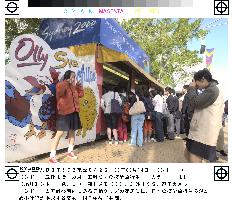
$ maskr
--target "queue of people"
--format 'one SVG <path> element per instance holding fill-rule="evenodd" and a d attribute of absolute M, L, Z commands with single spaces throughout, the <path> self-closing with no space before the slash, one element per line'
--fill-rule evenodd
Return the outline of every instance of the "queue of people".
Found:
<path fill-rule="evenodd" d="M 186 145 L 185 156 L 189 162 L 200 162 L 204 159 L 212 162 L 216 161 L 216 156 L 217 144 L 220 152 L 224 151 L 221 145 L 224 140 L 222 130 L 223 125 L 222 120 L 224 105 L 223 97 L 217 86 L 218 82 L 212 78 L 211 74 L 207 69 L 203 69 L 194 74 L 193 81 L 188 85 L 183 85 L 182 96 L 178 98 L 175 93 L 175 90 L 169 87 L 165 88 L 164 93 L 160 90 L 150 90 L 146 87 L 139 87 L 133 92 L 129 90 L 126 94 L 125 90 L 119 93 L 112 85 L 107 87 L 108 90 L 102 96 L 100 105 L 104 113 L 107 135 L 109 143 L 117 145 L 128 141 L 128 132 L 130 127 L 131 137 L 129 145 L 142 147 L 146 143 L 154 142 L 163 143 L 165 139 L 173 140 L 181 134 L 185 134 Z M 77 159 L 73 152 L 75 130 L 80 129 L 81 125 L 79 114 L 79 100 L 84 94 L 82 85 L 76 79 L 75 73 L 71 71 L 66 71 L 63 81 L 59 82 L 56 86 L 57 110 L 58 115 L 56 124 L 57 130 L 55 137 L 52 139 L 50 159 L 49 163 L 57 163 L 56 156 L 56 151 L 60 138 L 65 131 L 68 131 L 69 139 L 69 144 L 67 156 L 71 159 Z M 227 115 L 228 113 L 228 100 L 227 102 Z"/>
<path fill-rule="evenodd" d="M 221 136 L 223 136 L 222 129 L 222 119 L 224 103 L 223 102 L 223 98 L 217 86 L 218 82 L 212 78 L 212 76 L 208 69 L 204 69 L 195 73 L 193 80 L 189 85 L 183 85 L 182 95 L 178 98 L 175 94 L 175 90 L 169 87 L 165 87 L 164 94 L 156 90 L 151 90 L 149 93 L 147 88 L 143 89 L 140 87 L 134 92 L 128 92 L 127 101 L 129 104 L 129 110 L 131 124 L 131 140 L 129 145 L 142 147 L 144 143 L 152 141 L 162 143 L 164 139 L 173 140 L 177 137 L 180 138 L 180 134 L 185 134 L 186 145 L 185 156 L 189 162 L 200 162 L 204 159 L 212 162 L 216 161 L 216 145 L 220 143 Z M 224 150 L 219 146 L 219 151 L 225 156 Z M 132 109 L 134 113 L 130 113 L 130 109 Z M 126 122 L 123 126 L 127 126 Z"/>
<path fill-rule="evenodd" d="M 179 101 L 175 95 L 174 96 L 175 91 L 168 87 L 165 90 L 165 95 L 163 95 L 162 91 L 153 90 L 149 91 L 146 87 L 139 87 L 133 92 L 129 91 L 126 96 L 124 100 L 121 99 L 120 94 L 111 88 L 102 96 L 101 102 L 101 106 L 103 110 L 105 115 L 105 119 L 107 127 L 107 133 L 109 141 L 109 144 L 113 144 L 111 136 L 112 132 L 114 137 L 114 142 L 116 145 L 127 141 L 128 137 L 126 133 L 127 131 L 128 123 L 130 120 L 131 134 L 131 140 L 130 145 L 140 147 L 145 143 L 153 141 L 154 142 L 164 142 L 164 139 L 174 140 L 176 136 L 180 134 L 180 118 L 181 113 L 179 109 Z M 122 109 L 120 114 L 111 113 L 112 99 L 117 99 Z"/>

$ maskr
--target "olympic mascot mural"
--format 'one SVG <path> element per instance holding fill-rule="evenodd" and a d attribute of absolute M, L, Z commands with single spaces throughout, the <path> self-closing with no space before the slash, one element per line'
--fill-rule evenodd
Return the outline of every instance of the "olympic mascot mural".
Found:
<path fill-rule="evenodd" d="M 77 80 L 81 82 L 84 87 L 84 96 L 80 100 L 80 117 L 82 125 L 82 130 L 77 131 L 75 144 L 80 144 L 95 140 L 96 136 L 96 124 L 98 116 L 99 100 L 99 92 L 97 84 L 97 79 L 95 67 L 95 55 L 90 55 L 77 57 L 67 48 L 63 48 L 52 50 L 44 40 L 37 36 L 28 34 L 16 37 L 12 42 L 10 49 L 10 64 L 6 65 L 5 88 L 5 127 L 6 161 L 9 162 L 18 160 L 48 152 L 50 151 L 50 141 L 54 136 L 56 129 L 56 84 L 61 80 L 66 70 L 73 70 L 76 74 Z M 66 138 L 63 137 L 58 148 L 65 148 L 67 145 Z"/>

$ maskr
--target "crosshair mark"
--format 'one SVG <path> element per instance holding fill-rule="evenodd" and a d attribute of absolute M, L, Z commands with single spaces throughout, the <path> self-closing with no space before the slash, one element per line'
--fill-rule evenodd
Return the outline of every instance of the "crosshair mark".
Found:
<path fill-rule="evenodd" d="M 229 15 L 229 1 L 227 0 L 214 0 L 214 15 Z"/>
<path fill-rule="evenodd" d="M 5 181 L 19 181 L 19 179 L 17 177 L 19 174 L 18 170 L 19 166 L 6 166 L 4 167 L 8 170 L 5 172 L 6 177 Z"/>
<path fill-rule="evenodd" d="M 18 4 L 18 0 L 5 0 L 6 2 L 6 7 L 5 7 L 8 13 L 5 13 L 5 15 L 20 15 L 16 13 L 15 13 L 19 8 L 17 2 Z"/>
<path fill-rule="evenodd" d="M 229 166 L 214 166 L 214 181 L 229 181 Z"/>

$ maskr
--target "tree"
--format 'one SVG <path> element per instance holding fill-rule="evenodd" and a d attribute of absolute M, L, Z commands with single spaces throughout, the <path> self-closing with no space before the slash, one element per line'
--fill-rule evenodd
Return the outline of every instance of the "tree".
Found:
<path fill-rule="evenodd" d="M 20 35 L 25 34 L 33 34 L 37 35 L 39 30 L 40 20 L 41 19 L 35 18 L 21 18 L 17 19 L 11 18 L 6 18 L 5 21 L 5 45 L 6 43 L 5 51 L 7 55 L 5 61 L 6 65 L 9 61 L 9 59 L 8 55 L 10 46 L 13 39 Z"/>
<path fill-rule="evenodd" d="M 159 80 L 164 84 L 174 86 L 179 82 L 175 79 L 178 75 L 178 80 L 180 81 L 188 75 L 185 68 L 189 68 L 203 61 L 198 55 L 198 51 L 192 51 L 188 49 L 187 45 L 192 39 L 197 38 L 195 39 L 203 38 L 207 35 L 208 31 L 200 28 L 203 19 L 192 20 L 190 19 L 174 19 L 166 18 L 164 19 L 131 19 L 127 21 L 123 20 L 121 23 L 121 25 L 128 33 L 144 50 L 148 54 L 150 58 L 151 64 L 151 75 L 152 75 Z"/>

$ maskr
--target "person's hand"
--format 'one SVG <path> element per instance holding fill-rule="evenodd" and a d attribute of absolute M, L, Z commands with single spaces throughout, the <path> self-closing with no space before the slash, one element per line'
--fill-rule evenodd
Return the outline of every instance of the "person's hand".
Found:
<path fill-rule="evenodd" d="M 81 86 L 82 85 L 80 81 L 77 81 L 76 84 L 76 86 Z"/>
<path fill-rule="evenodd" d="M 194 79 L 193 79 L 191 83 L 189 85 L 190 87 L 194 87 L 195 88 L 196 87 L 196 83 Z"/>

